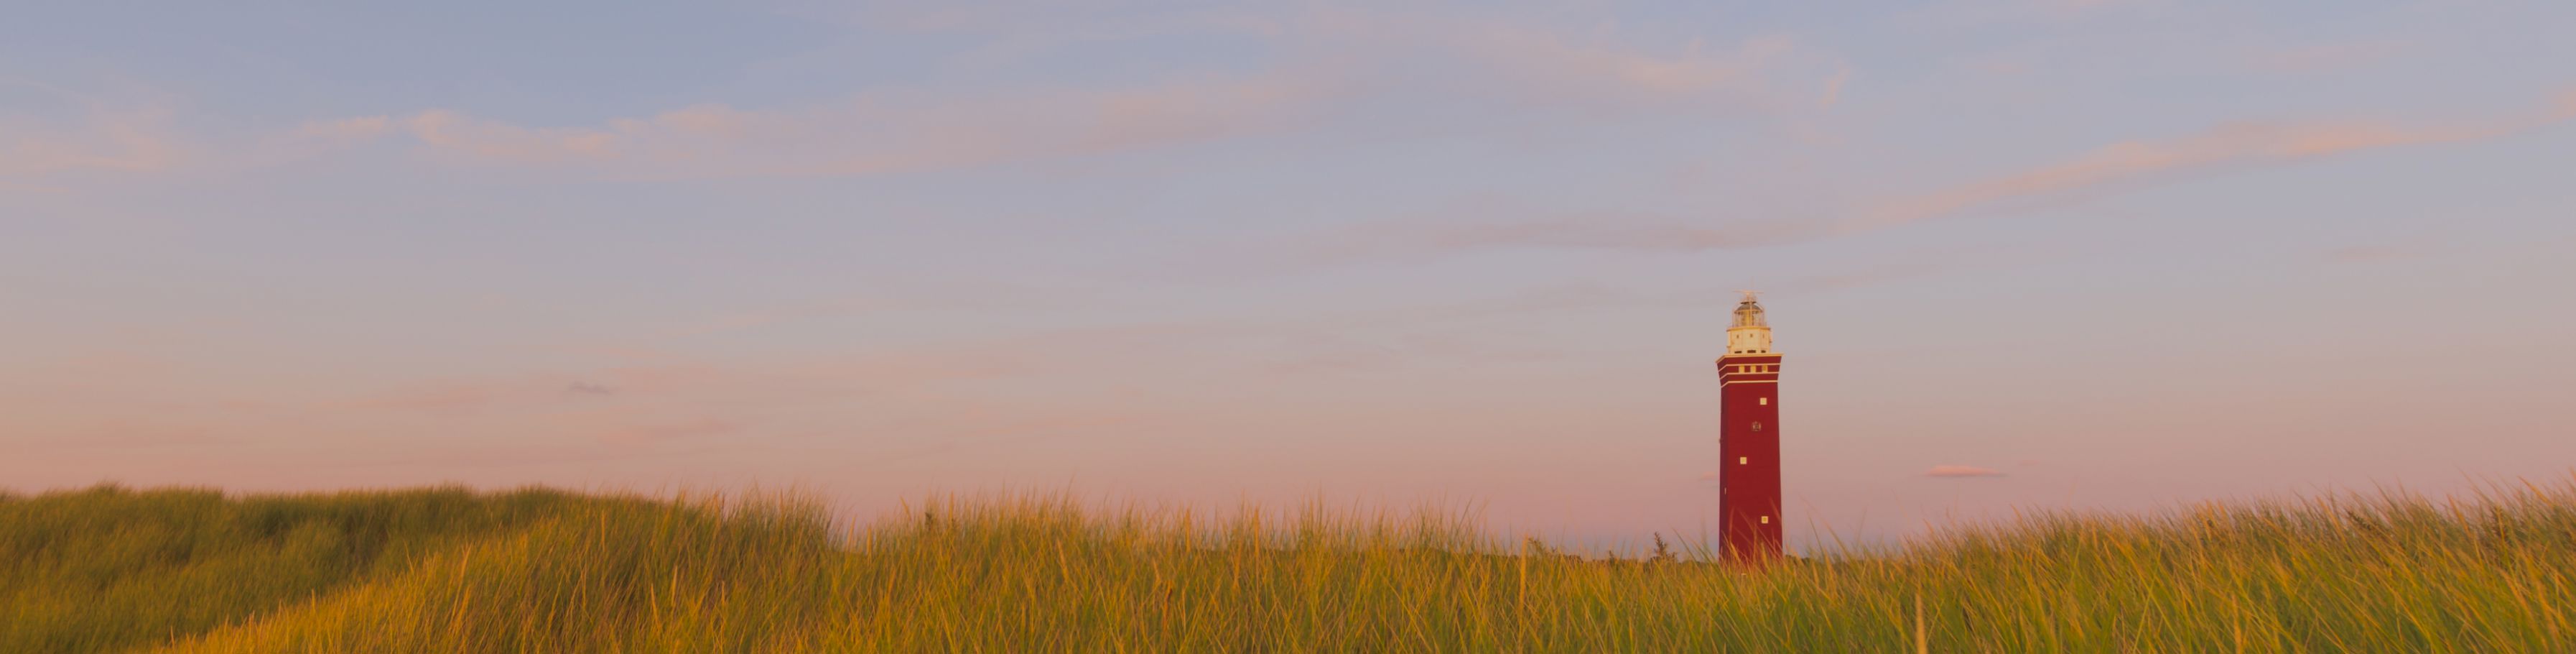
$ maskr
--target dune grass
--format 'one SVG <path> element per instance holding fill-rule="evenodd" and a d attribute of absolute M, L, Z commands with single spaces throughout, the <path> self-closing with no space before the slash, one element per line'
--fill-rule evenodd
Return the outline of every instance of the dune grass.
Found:
<path fill-rule="evenodd" d="M 2563 651 L 2576 641 L 2576 485 L 2502 487 L 2465 502 L 2435 502 L 2403 494 L 2205 506 L 2143 516 L 2051 514 L 1958 529 L 1881 550 L 1854 548 L 1752 571 L 1707 563 L 1704 549 L 1670 562 L 1578 560 L 1490 534 L 1460 515 L 1360 516 L 1321 510 L 1213 518 L 1184 511 L 1098 511 L 1053 496 L 944 501 L 869 525 L 837 527 L 819 505 L 790 498 L 653 500 L 532 490 L 482 495 L 458 489 L 235 497 L 204 490 L 85 490 L 0 498 L 0 652 L 275 652 L 1772 651 L 1999 652 Z"/>

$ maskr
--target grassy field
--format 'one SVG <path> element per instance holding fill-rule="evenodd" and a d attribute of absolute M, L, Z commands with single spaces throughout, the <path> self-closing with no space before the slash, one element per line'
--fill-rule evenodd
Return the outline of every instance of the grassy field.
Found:
<path fill-rule="evenodd" d="M 949 501 L 874 525 L 834 526 L 819 505 L 793 500 L 652 500 L 532 490 L 484 495 L 453 489 L 232 498 L 213 491 L 95 489 L 0 498 L 0 652 L 1084 652 L 1619 651 L 2100 652 L 2549 652 L 2576 648 L 2576 485 L 2507 487 L 2459 504 L 2393 496 L 2199 507 L 2150 516 L 2047 515 L 1747 573 L 1682 557 L 1676 562 L 1575 560 L 1490 534 L 1456 515 L 1358 516 L 1317 511 L 1211 520 L 1184 512 L 1088 512 L 1056 498 Z"/>

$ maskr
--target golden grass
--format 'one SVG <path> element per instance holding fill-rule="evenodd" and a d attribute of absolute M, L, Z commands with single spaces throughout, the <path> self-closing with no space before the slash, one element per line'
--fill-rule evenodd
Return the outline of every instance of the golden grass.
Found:
<path fill-rule="evenodd" d="M 1752 572 L 1704 563 L 1704 549 L 1675 562 L 1573 560 L 1491 535 L 1460 515 L 1360 516 L 1314 509 L 1287 516 L 1250 511 L 1219 520 L 1185 511 L 1095 511 L 1052 496 L 943 501 L 901 517 L 841 531 L 818 505 L 789 498 L 647 500 L 534 490 L 482 495 L 456 489 L 228 498 L 212 491 L 96 489 L 0 499 L 0 652 L 318 652 L 1735 651 L 1997 652 L 2567 651 L 2576 644 L 2576 486 L 2498 488 L 2468 501 L 2438 503 L 2402 494 L 2208 506 L 2147 516 L 2052 514 L 1954 530 L 1894 547 L 1853 548 Z"/>

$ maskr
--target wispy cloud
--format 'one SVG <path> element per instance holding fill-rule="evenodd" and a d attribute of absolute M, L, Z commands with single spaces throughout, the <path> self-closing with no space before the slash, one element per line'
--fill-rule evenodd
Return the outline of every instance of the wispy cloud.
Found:
<path fill-rule="evenodd" d="M 973 166 L 1050 157 L 1085 155 L 1225 138 L 1287 128 L 1310 116 L 1325 101 L 1343 92 L 1327 78 L 1280 72 L 1239 79 L 1190 80 L 1137 88 L 1006 93 L 974 97 L 877 94 L 801 109 L 748 110 L 713 103 L 586 126 L 531 127 L 441 108 L 390 119 L 354 118 L 307 125 L 303 134 L 354 141 L 382 134 L 401 134 L 450 162 L 531 167 L 577 167 L 623 176 L 849 176 Z"/>
<path fill-rule="evenodd" d="M 1135 11 L 1135 7 L 1066 3 L 992 3 L 968 6 L 950 2 L 931 7 L 864 7 L 823 18 L 853 26 L 900 29 L 909 32 L 971 37 L 979 45 L 958 56 L 955 63 L 970 68 L 988 67 L 1054 53 L 1073 46 L 1174 36 L 1219 35 L 1234 37 L 1276 36 L 1288 30 L 1288 21 L 1279 15 L 1237 8 L 1188 8 L 1158 7 L 1151 11 Z"/>
<path fill-rule="evenodd" d="M 413 412 L 441 415 L 558 409 L 572 402 L 609 397 L 719 399 L 764 402 L 846 397 L 1028 372 L 1060 341 L 1077 341 L 1097 347 L 1132 339 L 1086 333 L 1047 334 L 1044 340 L 982 342 L 933 349 L 806 357 L 781 361 L 736 361 L 720 364 L 668 356 L 642 365 L 604 366 L 580 371 L 578 375 L 527 374 L 428 381 L 368 395 L 336 405 L 340 408 Z"/>
<path fill-rule="evenodd" d="M 2005 476 L 2001 471 L 1991 468 L 1962 465 L 1937 465 L 1924 472 L 1925 476 L 1947 478 L 1996 477 Z"/>
<path fill-rule="evenodd" d="M 126 449 L 212 447 L 239 444 L 242 439 L 216 426 L 178 416 L 119 416 L 87 420 L 65 426 L 58 431 L 49 430 L 9 439 L 12 447 L 37 447 L 56 450 L 85 449 Z"/>
<path fill-rule="evenodd" d="M 595 434 L 594 439 L 602 444 L 632 446 L 647 445 L 668 441 L 722 435 L 739 431 L 744 428 L 743 424 L 728 420 L 708 418 L 680 422 L 637 425 L 610 429 Z"/>
<path fill-rule="evenodd" d="M 2057 24 L 2122 14 L 2124 10 L 2142 8 L 2158 4 L 2157 0 L 1954 0 L 1949 2 L 1923 3 L 1897 13 L 1894 17 L 1901 23 L 1916 26 L 1917 30 L 1940 31 L 1991 27 L 1996 25 Z"/>
<path fill-rule="evenodd" d="M 393 120 L 386 116 L 367 116 L 324 121 L 309 122 L 296 130 L 296 136 L 330 143 L 344 143 L 371 139 L 387 132 L 393 127 Z"/>
<path fill-rule="evenodd" d="M 1720 92 L 1753 93 L 1762 89 L 1758 74 L 1766 65 L 1794 49 L 1792 39 L 1776 35 L 1751 38 L 1728 48 L 1711 48 L 1692 42 L 1678 52 L 1658 53 L 1605 39 L 1589 40 L 1554 31 L 1495 24 L 1449 31 L 1445 36 L 1452 46 L 1510 75 L 1553 91 L 1615 92 L 1675 96 Z"/>
<path fill-rule="evenodd" d="M 2422 257 L 2439 249 L 2441 244 L 2427 240 L 2418 239 L 2399 242 L 2355 245 L 2332 248 L 2321 253 L 2321 258 L 2328 263 L 2347 264 L 2377 263 Z"/>
<path fill-rule="evenodd" d="M 1514 21 L 1483 12 L 1429 12 L 1408 10 L 1380 3 L 1257 11 L 1228 10 L 1135 12 L 1091 7 L 1044 6 L 901 12 L 879 19 L 919 30 L 978 32 L 994 43 L 976 51 L 974 58 L 1022 56 L 1070 44 L 1196 34 L 1261 39 L 1281 46 L 1295 57 L 1317 61 L 1373 60 L 1376 64 L 1356 66 L 1346 74 L 1364 76 L 1387 69 L 1386 62 L 1461 64 L 1465 78 L 1437 79 L 1442 84 L 1466 84 L 1553 101 L 1657 102 L 1716 95 L 1748 96 L 1763 93 L 1765 69 L 1800 49 L 1785 35 L 1760 35 L 1717 46 L 1699 40 L 1653 45 L 1619 32 L 1614 22 L 1585 25 L 1582 21 Z"/>
<path fill-rule="evenodd" d="M 1465 331 L 1442 333 L 1422 333 L 1382 339 L 1366 339 L 1326 336 L 1297 339 L 1291 345 L 1295 350 L 1263 367 L 1266 372 L 1282 374 L 1347 373 L 1386 369 L 1404 364 L 1432 361 L 1453 366 L 1535 361 L 1553 358 L 1562 353 L 1552 349 L 1499 343 L 1488 335 Z"/>
<path fill-rule="evenodd" d="M 2388 39 L 2311 44 L 2261 50 L 2247 55 L 2248 62 L 2257 69 L 2280 73 L 2307 73 L 2356 67 L 2386 59 L 2405 52 L 2412 45 L 2407 42 Z"/>
<path fill-rule="evenodd" d="M 378 394 L 355 402 L 356 406 L 362 408 L 439 413 L 452 413 L 477 409 L 492 405 L 512 396 L 517 389 L 514 384 L 488 383 L 445 383 L 415 386 Z"/>
<path fill-rule="evenodd" d="M 1765 68 L 1797 48 L 1784 36 L 1760 36 L 1719 48 L 1692 43 L 1650 50 L 1598 30 L 1583 32 L 1469 17 L 1321 9 L 1270 16 L 1223 13 L 1174 17 L 1082 16 L 1038 26 L 986 12 L 918 12 L 899 22 L 923 30 L 991 30 L 1026 48 L 1209 31 L 1275 40 L 1288 55 L 1283 63 L 1258 71 L 1186 74 L 1155 83 L 1105 88 L 1004 89 L 964 94 L 875 90 L 826 104 L 762 109 L 712 103 L 588 124 L 533 126 L 453 108 L 318 121 L 299 127 L 293 136 L 302 144 L 350 145 L 400 135 L 450 163 L 572 168 L 630 177 L 849 176 L 960 168 L 1047 158 L 1084 156 L 1300 129 L 1328 119 L 1361 96 L 1438 93 L 1503 94 L 1531 103 L 1586 103 L 1638 107 L 1713 100 L 1766 100 Z M 1382 65 L 1386 60 L 1429 62 L 1448 74 L 1424 80 L 1424 69 Z"/>
<path fill-rule="evenodd" d="M 1878 201 L 1838 219 L 1732 219 L 1722 215 L 1692 216 L 1596 212 L 1533 218 L 1447 222 L 1413 217 L 1345 227 L 1284 246 L 1267 246 L 1267 257 L 1228 256 L 1224 265 L 1278 269 L 1372 261 L 1407 260 L 1456 253 L 1511 248 L 1592 249 L 1680 253 L 1769 246 L 1812 240 L 1979 212 L 2018 209 L 2225 167 L 2288 162 L 2405 146 L 2460 142 L 2499 137 L 2576 118 L 2576 91 L 2556 97 L 2546 109 L 2519 117 L 2446 126 L 2416 127 L 2371 121 L 2324 121 L 2227 124 L 2175 139 L 2121 141 L 2066 160 L 1929 192 Z M 1443 215 L 1509 215 L 1514 212 L 1482 204 Z"/>
<path fill-rule="evenodd" d="M 1894 262 L 1857 269 L 1830 272 L 1796 277 L 1768 286 L 1768 290 L 1780 292 L 1806 294 L 1862 287 L 1925 277 L 1946 273 L 1981 264 L 1990 264 L 2000 261 L 2001 257 L 1955 257 L 1950 259 L 1904 261 Z"/>
<path fill-rule="evenodd" d="M 1817 101 L 1817 109 L 1822 110 L 1831 109 L 1839 103 L 1845 88 L 1853 75 L 1853 70 L 1847 66 L 1839 69 L 1832 77 L 1827 79 Z"/>
<path fill-rule="evenodd" d="M 2071 159 L 1924 194 L 1881 202 L 1837 231 L 1858 231 L 1990 209 L 2001 209 L 2190 172 L 2232 165 L 2279 163 L 2402 146 L 2469 141 L 2507 135 L 2576 117 L 2576 92 L 2561 96 L 2554 107 L 2522 117 L 2445 126 L 2407 126 L 2374 121 L 2251 122 L 2227 124 L 2175 139 L 2122 141 Z"/>
<path fill-rule="evenodd" d="M 168 169 L 185 159 L 185 148 L 170 126 L 172 113 L 168 108 L 152 107 L 135 109 L 91 109 L 75 121 L 46 121 L 32 116 L 0 114 L 0 178 L 24 177 L 80 171 L 147 172 Z"/>
<path fill-rule="evenodd" d="M 1779 244 L 1810 238 L 1823 232 L 1814 222 L 1782 219 L 1733 220 L 1717 217 L 1684 221 L 1665 216 L 1602 212 L 1509 221 L 1467 222 L 1434 222 L 1418 220 L 1391 220 L 1344 227 L 1282 247 L 1265 246 L 1266 255 L 1229 257 L 1220 265 L 1272 270 L 1357 262 L 1413 260 L 1457 253 L 1512 248 L 1546 248 L 1678 252 L 1692 252 Z"/>

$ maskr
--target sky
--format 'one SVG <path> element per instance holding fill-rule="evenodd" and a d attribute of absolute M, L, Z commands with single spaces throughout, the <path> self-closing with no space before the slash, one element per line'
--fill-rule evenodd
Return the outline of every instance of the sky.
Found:
<path fill-rule="evenodd" d="M 2020 510 L 2147 511 L 2211 501 L 2394 488 L 2437 494 L 2576 472 L 2576 300 L 2576 4 L 2551 1 L 1934 0 L 1926 2 L 1220 3 L 42 3 L 0 22 L 0 490 L 199 484 L 249 492 L 460 484 L 644 491 L 794 489 L 869 516 L 939 493 L 1066 492 L 1109 503 L 1471 507 L 1494 529 L 1600 543 L 1704 533 L 1716 510 L 1717 371 L 1737 289 L 1762 289 L 1784 365 L 1780 405 L 1790 546 L 1898 537 Z"/>

